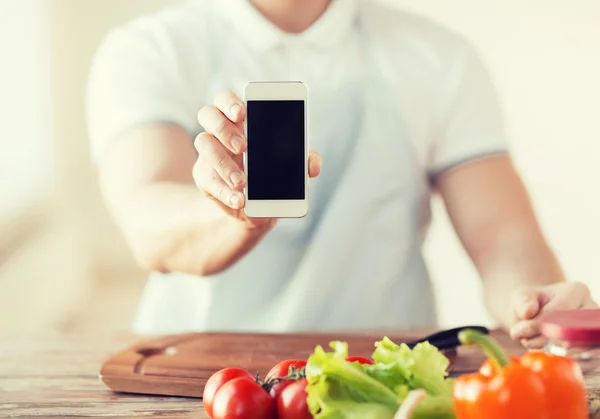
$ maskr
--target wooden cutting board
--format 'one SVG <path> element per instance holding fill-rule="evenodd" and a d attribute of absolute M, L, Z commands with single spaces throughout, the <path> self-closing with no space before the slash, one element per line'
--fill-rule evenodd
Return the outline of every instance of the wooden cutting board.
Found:
<path fill-rule="evenodd" d="M 107 387 L 118 392 L 172 396 L 201 397 L 206 382 L 214 372 L 227 367 L 238 367 L 259 374 L 261 378 L 277 363 L 286 359 L 307 359 L 317 345 L 321 345 L 328 350 L 329 341 L 339 340 L 348 342 L 351 355 L 370 357 L 374 348 L 374 342 L 382 338 L 382 333 L 344 334 L 268 334 L 193 333 L 182 335 L 163 337 L 141 343 L 114 355 L 103 364 L 100 373 L 100 378 Z M 390 339 L 397 343 L 411 341 L 426 335 L 389 334 Z M 451 362 L 451 369 L 456 359 L 456 350 L 443 351 Z"/>

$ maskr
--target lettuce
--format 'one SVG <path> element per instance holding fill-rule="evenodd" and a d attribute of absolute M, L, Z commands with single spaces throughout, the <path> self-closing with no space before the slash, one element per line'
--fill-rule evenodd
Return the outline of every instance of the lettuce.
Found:
<path fill-rule="evenodd" d="M 348 355 L 348 345 L 344 342 L 330 342 L 331 352 L 326 352 L 321 346 L 317 346 L 308 361 L 306 368 L 308 403 L 309 409 L 315 419 L 393 419 L 396 412 L 411 390 L 422 389 L 427 392 L 427 396 L 419 405 L 412 415 L 413 419 L 453 419 L 452 382 L 447 377 L 448 359 L 429 343 L 420 343 L 411 350 L 406 344 L 398 345 L 386 337 L 375 344 L 375 350 L 373 354 L 374 365 L 363 365 L 356 363 L 349 363 L 344 360 Z"/>
<path fill-rule="evenodd" d="M 446 384 L 447 369 L 449 365 L 449 360 L 435 347 L 427 342 L 420 343 L 411 350 L 406 344 L 398 345 L 393 342 L 389 338 L 385 337 L 380 341 L 375 343 L 376 348 L 372 357 L 376 364 L 390 365 L 395 371 L 397 375 L 402 377 L 404 381 L 408 383 L 411 389 L 417 389 L 421 388 L 427 391 L 429 395 L 440 396 L 451 395 L 451 387 Z"/>

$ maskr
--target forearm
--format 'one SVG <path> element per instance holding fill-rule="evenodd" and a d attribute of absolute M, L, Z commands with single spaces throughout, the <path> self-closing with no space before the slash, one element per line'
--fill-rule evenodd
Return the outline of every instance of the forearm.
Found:
<path fill-rule="evenodd" d="M 160 124 L 143 126 L 125 133 L 108 147 L 99 165 L 100 185 L 106 205 L 122 231 L 137 260 L 143 268 L 165 272 L 180 272 L 206 276 L 225 270 L 247 253 L 265 234 L 269 227 L 251 228 L 228 214 L 196 186 L 192 174 L 198 155 L 188 134 L 178 127 Z"/>
<path fill-rule="evenodd" d="M 467 164 L 447 174 L 440 179 L 438 185 L 453 224 L 461 241 L 483 280 L 484 299 L 488 310 L 503 328 L 507 329 L 515 322 L 516 318 L 510 301 L 514 291 L 522 287 L 546 285 L 564 281 L 564 275 L 552 251 L 547 244 L 536 217 L 526 189 L 509 156 L 499 156 Z"/>
<path fill-rule="evenodd" d="M 489 312 L 499 323 L 501 327 L 507 330 L 515 323 L 516 319 L 511 307 L 510 300 L 515 290 L 527 286 L 536 286 L 557 283 L 565 280 L 564 274 L 554 254 L 547 244 L 537 226 L 530 225 L 505 228 L 495 233 L 489 249 L 481 249 L 474 261 L 483 280 L 483 288 L 485 303 Z"/>
<path fill-rule="evenodd" d="M 213 201 L 200 192 L 193 184 L 170 182 L 155 182 L 138 187 L 130 192 L 126 198 L 121 199 L 118 206 L 113 206 L 113 213 L 134 253 L 135 257 L 144 268 L 165 272 L 182 272 L 206 276 L 218 273 L 228 268 L 246 254 L 268 232 L 268 227 L 250 228 L 238 220 L 228 215 Z"/>

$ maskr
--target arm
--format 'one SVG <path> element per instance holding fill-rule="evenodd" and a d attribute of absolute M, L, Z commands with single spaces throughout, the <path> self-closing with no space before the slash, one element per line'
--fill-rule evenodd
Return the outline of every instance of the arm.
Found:
<path fill-rule="evenodd" d="M 511 338 L 520 340 L 526 347 L 539 347 L 545 343 L 539 332 L 542 311 L 587 308 L 596 306 L 587 286 L 577 282 L 567 282 L 561 268 L 541 231 L 525 187 L 506 152 L 509 148 L 497 91 L 488 70 L 474 48 L 459 49 L 462 53 L 452 56 L 440 78 L 442 87 L 436 90 L 436 96 L 443 105 L 437 108 L 442 117 L 427 150 L 429 173 L 435 176 L 437 185 L 457 234 L 483 280 L 484 300 L 488 310 L 505 330 L 510 329 Z M 471 160 L 480 155 L 489 155 L 486 159 Z M 503 156 L 489 157 L 499 151 Z M 465 164 L 459 162 L 472 160 Z"/>
<path fill-rule="evenodd" d="M 559 283 L 565 281 L 563 272 L 542 233 L 526 190 L 509 157 L 501 156 L 482 160 L 461 166 L 444 174 L 438 179 L 437 184 L 452 223 L 462 243 L 482 278 L 484 287 L 484 297 L 487 308 L 504 329 L 509 329 L 518 319 L 512 309 L 513 292 L 523 287 L 531 287 Z"/>
<path fill-rule="evenodd" d="M 215 274 L 229 267 L 249 251 L 268 232 L 269 226 L 250 228 L 238 219 L 230 216 L 212 199 L 195 185 L 192 173 L 198 156 L 192 138 L 182 130 L 174 126 L 162 125 L 149 125 L 128 132 L 112 144 L 99 165 L 101 188 L 107 206 L 120 227 L 140 265 L 146 269 L 166 272 L 175 271 L 201 275 Z"/>

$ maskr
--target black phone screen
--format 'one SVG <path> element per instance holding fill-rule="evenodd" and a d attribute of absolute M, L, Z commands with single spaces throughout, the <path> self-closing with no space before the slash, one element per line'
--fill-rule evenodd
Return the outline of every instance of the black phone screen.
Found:
<path fill-rule="evenodd" d="M 248 175 L 247 192 L 249 200 L 305 200 L 305 194 L 305 102 L 301 100 L 247 100 L 247 153 Z"/>

